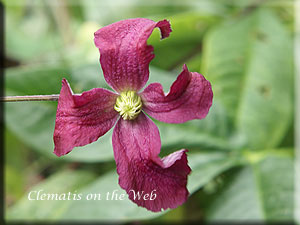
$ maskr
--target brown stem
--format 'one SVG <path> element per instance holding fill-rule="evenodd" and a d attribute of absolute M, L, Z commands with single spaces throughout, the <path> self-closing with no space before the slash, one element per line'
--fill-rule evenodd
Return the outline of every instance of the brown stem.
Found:
<path fill-rule="evenodd" d="M 58 101 L 59 95 L 57 94 L 53 94 L 55 95 L 39 95 L 21 96 L 6 96 L 0 97 L 0 102 L 11 102 L 28 101 Z"/>

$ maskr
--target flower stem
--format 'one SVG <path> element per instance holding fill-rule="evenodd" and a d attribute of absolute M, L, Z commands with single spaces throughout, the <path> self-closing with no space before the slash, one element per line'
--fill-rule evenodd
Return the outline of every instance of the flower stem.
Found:
<path fill-rule="evenodd" d="M 21 96 L 6 96 L 0 97 L 0 102 L 11 102 L 28 101 L 58 101 L 59 95 L 57 94 L 53 94 L 55 95 L 39 95 Z"/>

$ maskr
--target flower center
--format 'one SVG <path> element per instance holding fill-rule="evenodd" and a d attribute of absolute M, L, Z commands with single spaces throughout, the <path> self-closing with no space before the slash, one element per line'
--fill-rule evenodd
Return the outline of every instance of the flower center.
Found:
<path fill-rule="evenodd" d="M 132 120 L 136 118 L 138 116 L 142 109 L 142 102 L 140 96 L 137 95 L 135 91 L 123 91 L 118 97 L 116 101 L 116 103 L 114 107 L 115 110 L 120 113 L 120 114 L 124 120 Z"/>

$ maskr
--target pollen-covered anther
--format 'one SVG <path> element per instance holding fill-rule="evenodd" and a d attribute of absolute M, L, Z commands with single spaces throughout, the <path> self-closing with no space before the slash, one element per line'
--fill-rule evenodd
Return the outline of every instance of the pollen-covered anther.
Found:
<path fill-rule="evenodd" d="M 135 91 L 123 91 L 118 97 L 116 101 L 116 103 L 114 107 L 115 110 L 120 113 L 120 114 L 124 120 L 133 120 L 138 116 L 142 109 L 142 102 L 140 96 L 137 95 Z"/>

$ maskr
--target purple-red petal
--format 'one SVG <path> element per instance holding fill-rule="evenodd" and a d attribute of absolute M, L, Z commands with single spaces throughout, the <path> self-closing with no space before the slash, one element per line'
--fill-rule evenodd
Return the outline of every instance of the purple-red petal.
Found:
<path fill-rule="evenodd" d="M 58 156 L 64 155 L 70 152 L 74 147 L 81 146 L 94 142 L 101 136 L 105 134 L 115 123 L 119 115 L 113 108 L 117 97 L 118 96 L 114 93 L 105 89 L 97 88 L 84 92 L 80 95 L 74 95 L 67 81 L 63 78 L 58 104 L 56 116 L 54 135 L 53 137 L 55 146 L 54 153 Z"/>
<path fill-rule="evenodd" d="M 189 72 L 185 64 L 183 70 L 172 85 L 168 94 L 164 93 L 162 85 L 158 83 L 153 83 L 146 87 L 141 95 L 143 102 L 143 110 L 152 117 L 160 121 L 168 123 L 183 123 L 190 120 L 197 119 L 201 119 L 205 118 L 212 104 L 213 94 L 210 82 L 205 79 L 203 75 L 195 72 Z"/>
<path fill-rule="evenodd" d="M 156 212 L 162 209 L 175 208 L 184 203 L 187 198 L 189 193 L 186 187 L 187 183 L 187 177 L 191 170 L 187 163 L 187 159 L 186 150 L 180 150 L 160 159 L 158 155 L 160 151 L 161 145 L 159 132 L 157 127 L 145 114 L 141 113 L 136 119 L 131 121 L 120 119 L 117 123 L 114 129 L 112 142 L 113 144 L 114 154 L 117 166 L 117 171 L 119 175 L 119 184 L 128 194 L 130 199 L 138 205 L 146 208 L 149 210 Z M 138 195 L 140 193 L 140 199 Z"/>
<path fill-rule="evenodd" d="M 138 91 L 145 85 L 148 80 L 149 74 L 149 63 L 154 58 L 153 47 L 147 44 L 147 40 L 155 27 L 159 27 L 161 31 L 161 37 L 164 38 L 168 37 L 171 31 L 170 25 L 168 21 L 164 20 L 157 22 L 157 23 L 151 20 L 142 18 L 135 19 L 129 19 L 117 22 L 104 27 L 95 32 L 94 37 L 95 35 L 94 41 L 97 48 L 99 48 L 100 56 L 100 61 L 105 79 L 110 86 L 119 93 L 125 90 L 133 90 Z"/>

